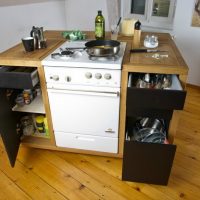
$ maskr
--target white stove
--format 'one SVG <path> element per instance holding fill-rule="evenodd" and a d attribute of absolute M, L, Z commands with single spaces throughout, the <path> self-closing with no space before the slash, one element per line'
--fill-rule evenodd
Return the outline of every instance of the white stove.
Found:
<path fill-rule="evenodd" d="M 71 67 L 90 68 L 96 68 L 103 69 L 101 68 L 108 69 L 121 69 L 121 66 L 126 44 L 125 42 L 121 42 L 120 45 L 120 50 L 118 54 L 114 57 L 106 58 L 107 57 L 91 58 L 90 57 L 85 50 L 80 50 L 84 49 L 86 41 L 68 41 L 64 43 L 61 46 L 53 52 L 53 54 L 57 54 L 61 52 L 61 50 L 65 50 L 68 48 L 79 48 L 81 49 L 76 51 L 75 52 L 71 57 L 61 57 L 57 56 L 53 57 L 52 56 L 51 54 L 45 58 L 42 62 L 43 65 L 54 66 L 64 66 Z"/>
<path fill-rule="evenodd" d="M 122 62 L 126 44 L 122 42 L 120 45 L 120 51 L 115 57 L 98 59 L 94 58 L 91 59 L 83 48 L 85 47 L 85 42 L 81 41 L 71 42 L 68 41 L 63 44 L 50 55 L 45 58 L 41 63 L 44 65 L 45 75 L 53 125 L 54 133 L 57 146 L 71 148 L 102 152 L 117 153 L 118 151 L 119 110 L 120 104 L 121 78 L 121 74 Z M 82 48 L 82 50 L 77 50 L 69 56 L 60 56 L 60 52 L 68 49 L 66 48 Z"/>

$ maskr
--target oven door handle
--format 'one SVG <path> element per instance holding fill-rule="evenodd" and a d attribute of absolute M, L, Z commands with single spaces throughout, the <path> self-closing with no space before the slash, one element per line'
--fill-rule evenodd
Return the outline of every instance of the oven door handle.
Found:
<path fill-rule="evenodd" d="M 115 92 L 107 92 L 95 91 L 79 90 L 65 90 L 51 89 L 47 89 L 48 92 L 53 93 L 68 94 L 83 95 L 98 96 L 113 97 L 118 97 L 120 96 L 120 92 L 119 91 Z"/>

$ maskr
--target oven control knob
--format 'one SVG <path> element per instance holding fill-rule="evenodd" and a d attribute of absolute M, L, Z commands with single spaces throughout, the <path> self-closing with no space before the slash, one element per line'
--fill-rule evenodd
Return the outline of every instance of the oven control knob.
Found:
<path fill-rule="evenodd" d="M 96 79 L 101 79 L 102 77 L 101 73 L 96 73 L 95 76 Z"/>
<path fill-rule="evenodd" d="M 66 76 L 65 78 L 66 82 L 71 82 L 71 77 L 70 76 Z"/>
<path fill-rule="evenodd" d="M 106 80 L 110 80 L 111 78 L 111 74 L 107 73 L 104 75 L 104 77 Z"/>
<path fill-rule="evenodd" d="M 86 72 L 85 76 L 87 79 L 91 79 L 92 77 L 92 73 L 90 72 Z"/>
<path fill-rule="evenodd" d="M 58 75 L 57 75 L 50 76 L 50 79 L 53 79 L 55 81 L 59 81 L 59 76 Z"/>

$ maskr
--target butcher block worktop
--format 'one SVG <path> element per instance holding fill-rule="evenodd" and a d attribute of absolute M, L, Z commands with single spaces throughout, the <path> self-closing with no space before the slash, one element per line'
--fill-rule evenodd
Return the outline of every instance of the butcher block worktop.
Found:
<path fill-rule="evenodd" d="M 36 50 L 32 52 L 25 52 L 22 42 L 1 53 L 0 54 L 0 61 L 1 65 L 12 65 L 19 66 L 28 65 L 26 66 L 33 64 L 34 66 L 34 63 L 39 61 L 39 62 L 47 55 L 62 43 L 63 41 L 59 39 L 47 39 L 47 43 L 48 47 L 45 49 Z"/>
<path fill-rule="evenodd" d="M 130 54 L 129 51 L 131 47 L 132 37 L 120 36 L 118 38 L 119 41 L 127 42 L 127 47 L 123 64 L 123 70 L 129 71 L 130 70 L 137 70 L 143 72 L 153 71 L 163 73 L 172 73 L 187 74 L 188 68 L 181 55 L 174 42 L 171 38 L 169 34 L 165 33 L 153 33 L 158 36 L 159 44 L 158 50 L 165 50 L 169 57 L 164 59 L 155 59 L 150 56 L 156 53 L 134 53 Z M 13 66 L 14 65 L 25 65 L 32 62 L 40 61 L 46 56 L 63 43 L 66 40 L 61 36 L 62 31 L 46 31 L 45 36 L 47 40 L 47 49 L 34 50 L 36 51 L 26 53 L 21 42 L 18 44 L 1 53 L 0 52 L 1 65 L 9 65 L 14 62 Z M 142 45 L 145 35 L 150 34 L 143 31 L 141 39 L 141 48 L 144 48 L 143 43 Z M 86 32 L 87 38 L 94 39 L 94 32 Z M 106 33 L 106 39 L 110 39 L 110 33 Z M 165 54 L 164 52 L 161 54 Z"/>
<path fill-rule="evenodd" d="M 153 73 L 174 74 L 178 75 L 183 88 L 185 88 L 187 78 L 188 70 L 187 64 L 186 64 L 174 42 L 169 34 L 165 33 L 153 33 L 158 36 L 159 45 L 157 49 L 167 51 L 161 53 L 169 56 L 164 58 L 156 59 L 155 57 L 151 57 L 156 53 L 134 53 L 130 54 L 131 45 L 132 41 L 132 37 L 126 37 L 121 35 L 117 36 L 119 41 L 127 42 L 125 54 L 123 61 L 122 72 L 121 96 L 120 109 L 120 122 L 119 145 L 119 151 L 117 155 L 113 155 L 109 154 L 107 155 L 122 157 L 123 155 L 123 149 L 125 133 L 126 115 L 126 101 L 127 91 L 128 75 L 130 72 Z M 48 97 L 45 83 L 44 70 L 41 64 L 41 60 L 43 59 L 55 49 L 59 47 L 65 40 L 61 35 L 62 31 L 55 31 L 45 31 L 45 37 L 47 41 L 47 49 L 34 50 L 36 51 L 26 53 L 23 46 L 21 42 L 15 46 L 1 53 L 0 54 L 0 66 L 37 67 L 39 75 L 43 98 L 45 106 L 46 113 L 48 120 L 49 128 L 51 137 L 50 142 L 46 139 L 42 142 L 42 138 L 38 144 L 38 140 L 27 140 L 26 143 L 30 146 L 42 148 L 55 149 L 60 149 L 55 146 L 55 140 L 53 134 L 53 130 L 51 120 L 51 116 L 49 107 L 48 102 Z M 85 32 L 88 39 L 94 39 L 94 32 Z M 152 34 L 143 32 L 141 39 L 141 48 L 143 48 L 143 41 L 146 34 Z M 106 39 L 110 39 L 110 33 L 106 32 Z M 100 155 L 103 153 L 95 153 Z M 175 135 L 175 132 L 171 135 Z"/>

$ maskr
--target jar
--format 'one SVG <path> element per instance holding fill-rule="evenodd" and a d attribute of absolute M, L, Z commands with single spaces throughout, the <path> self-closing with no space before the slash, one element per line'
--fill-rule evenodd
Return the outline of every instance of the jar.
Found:
<path fill-rule="evenodd" d="M 34 134 L 35 130 L 32 118 L 29 116 L 25 116 L 20 119 L 22 120 L 20 120 L 23 132 L 23 136 L 24 135 L 28 136 Z"/>
<path fill-rule="evenodd" d="M 36 116 L 35 122 L 36 121 L 37 130 L 41 133 L 45 133 L 44 119 L 44 116 L 42 115 L 38 115 L 40 116 Z"/>
<path fill-rule="evenodd" d="M 24 104 L 24 98 L 22 94 L 21 94 L 17 95 L 17 96 L 15 100 L 16 104 L 19 106 L 23 106 Z"/>
<path fill-rule="evenodd" d="M 25 89 L 23 92 L 24 103 L 26 104 L 30 104 L 33 98 L 33 94 L 31 89 Z"/>
<path fill-rule="evenodd" d="M 146 34 L 144 41 L 144 46 L 148 48 L 156 48 L 158 45 L 158 37 L 154 35 L 149 35 L 151 36 L 147 35 Z"/>

